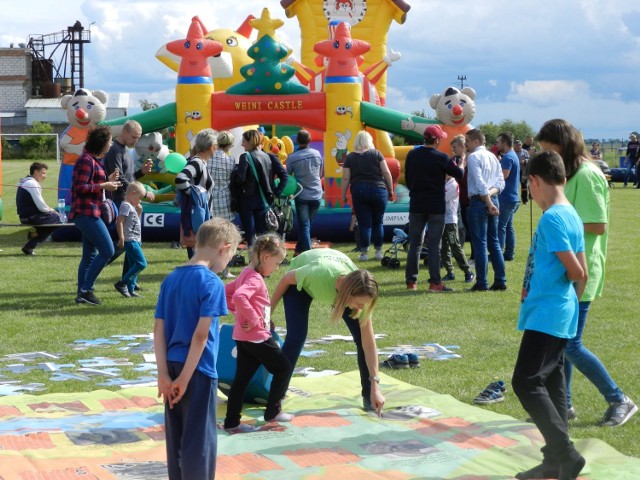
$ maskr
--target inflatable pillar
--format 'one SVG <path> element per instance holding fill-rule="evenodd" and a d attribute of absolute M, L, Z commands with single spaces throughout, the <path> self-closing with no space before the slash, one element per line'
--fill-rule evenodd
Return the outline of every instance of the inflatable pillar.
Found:
<path fill-rule="evenodd" d="M 191 147 L 190 141 L 201 129 L 211 126 L 211 95 L 213 91 L 213 84 L 211 68 L 207 59 L 212 56 L 219 55 L 222 51 L 222 45 L 216 41 L 205 39 L 202 24 L 197 17 L 193 17 L 186 39 L 172 41 L 166 45 L 167 50 L 181 58 L 176 89 L 176 151 L 185 154 L 189 152 Z"/>
<path fill-rule="evenodd" d="M 333 23 L 329 25 L 330 39 L 317 43 L 314 48 L 316 52 L 328 59 L 324 83 L 324 89 L 326 96 L 326 129 L 324 141 L 325 174 L 324 181 L 325 205 L 330 208 L 341 207 L 341 193 L 342 165 L 353 144 L 352 140 L 362 127 L 360 119 L 360 108 L 362 96 L 362 85 L 359 77 L 358 62 L 370 48 L 368 43 L 351 38 L 349 23 Z"/>

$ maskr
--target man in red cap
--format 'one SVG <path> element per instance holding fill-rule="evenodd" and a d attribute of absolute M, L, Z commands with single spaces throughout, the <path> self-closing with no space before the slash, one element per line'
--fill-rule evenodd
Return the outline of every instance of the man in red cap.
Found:
<path fill-rule="evenodd" d="M 440 267 L 440 245 L 445 223 L 445 176 L 448 175 L 460 181 L 464 172 L 446 154 L 437 150 L 440 142 L 448 136 L 439 125 L 429 125 L 423 132 L 424 145 L 416 148 L 408 153 L 405 165 L 405 182 L 410 194 L 409 219 L 409 237 L 410 243 L 405 274 L 407 289 L 416 291 L 421 248 L 424 240 L 425 226 L 428 226 L 427 236 L 429 276 L 429 292 L 448 292 L 453 290 L 441 282 Z"/>

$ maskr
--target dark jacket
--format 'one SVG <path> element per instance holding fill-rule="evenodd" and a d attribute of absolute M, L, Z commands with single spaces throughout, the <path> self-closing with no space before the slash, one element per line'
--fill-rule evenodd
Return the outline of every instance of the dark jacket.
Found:
<path fill-rule="evenodd" d="M 288 179 L 286 171 L 276 157 L 259 150 L 253 150 L 249 153 L 257 174 L 260 186 L 267 202 L 272 205 L 275 196 L 280 194 L 285 187 Z M 246 152 L 240 156 L 239 163 L 235 166 L 231 176 L 231 182 L 230 187 L 233 198 L 238 198 L 259 195 L 258 184 L 249 163 L 249 157 Z M 276 177 L 281 180 L 276 188 L 274 181 Z"/>
<path fill-rule="evenodd" d="M 410 197 L 410 206 L 409 211 L 413 213 L 445 214 L 445 175 L 449 175 L 458 180 L 462 178 L 463 172 L 448 156 L 432 147 L 421 146 L 409 152 L 405 164 L 405 181 Z"/>

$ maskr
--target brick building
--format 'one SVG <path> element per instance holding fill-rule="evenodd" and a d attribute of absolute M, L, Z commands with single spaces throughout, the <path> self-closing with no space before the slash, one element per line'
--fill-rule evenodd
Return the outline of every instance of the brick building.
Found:
<path fill-rule="evenodd" d="M 14 133 L 23 133 L 36 121 L 51 123 L 56 133 L 62 132 L 68 125 L 65 112 L 60 105 L 60 99 L 63 93 L 73 93 L 66 90 L 67 79 L 58 79 L 52 84 L 43 84 L 39 78 L 43 69 L 52 68 L 45 60 L 34 60 L 30 48 L 21 43 L 18 47 L 0 48 L 0 117 L 3 135 Z M 108 95 L 106 120 L 123 117 L 127 115 L 129 101 L 129 93 L 113 93 Z"/>

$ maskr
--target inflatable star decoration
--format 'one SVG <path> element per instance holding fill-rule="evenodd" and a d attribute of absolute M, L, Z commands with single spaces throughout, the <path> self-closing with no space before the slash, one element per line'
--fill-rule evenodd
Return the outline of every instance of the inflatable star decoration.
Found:
<path fill-rule="evenodd" d="M 261 15 L 260 19 L 254 19 L 250 21 L 251 26 L 255 28 L 258 32 L 257 41 L 261 38 L 266 35 L 271 37 L 275 39 L 275 30 L 281 27 L 284 23 L 281 19 L 272 19 L 269 10 L 266 8 L 264 8 Z"/>

